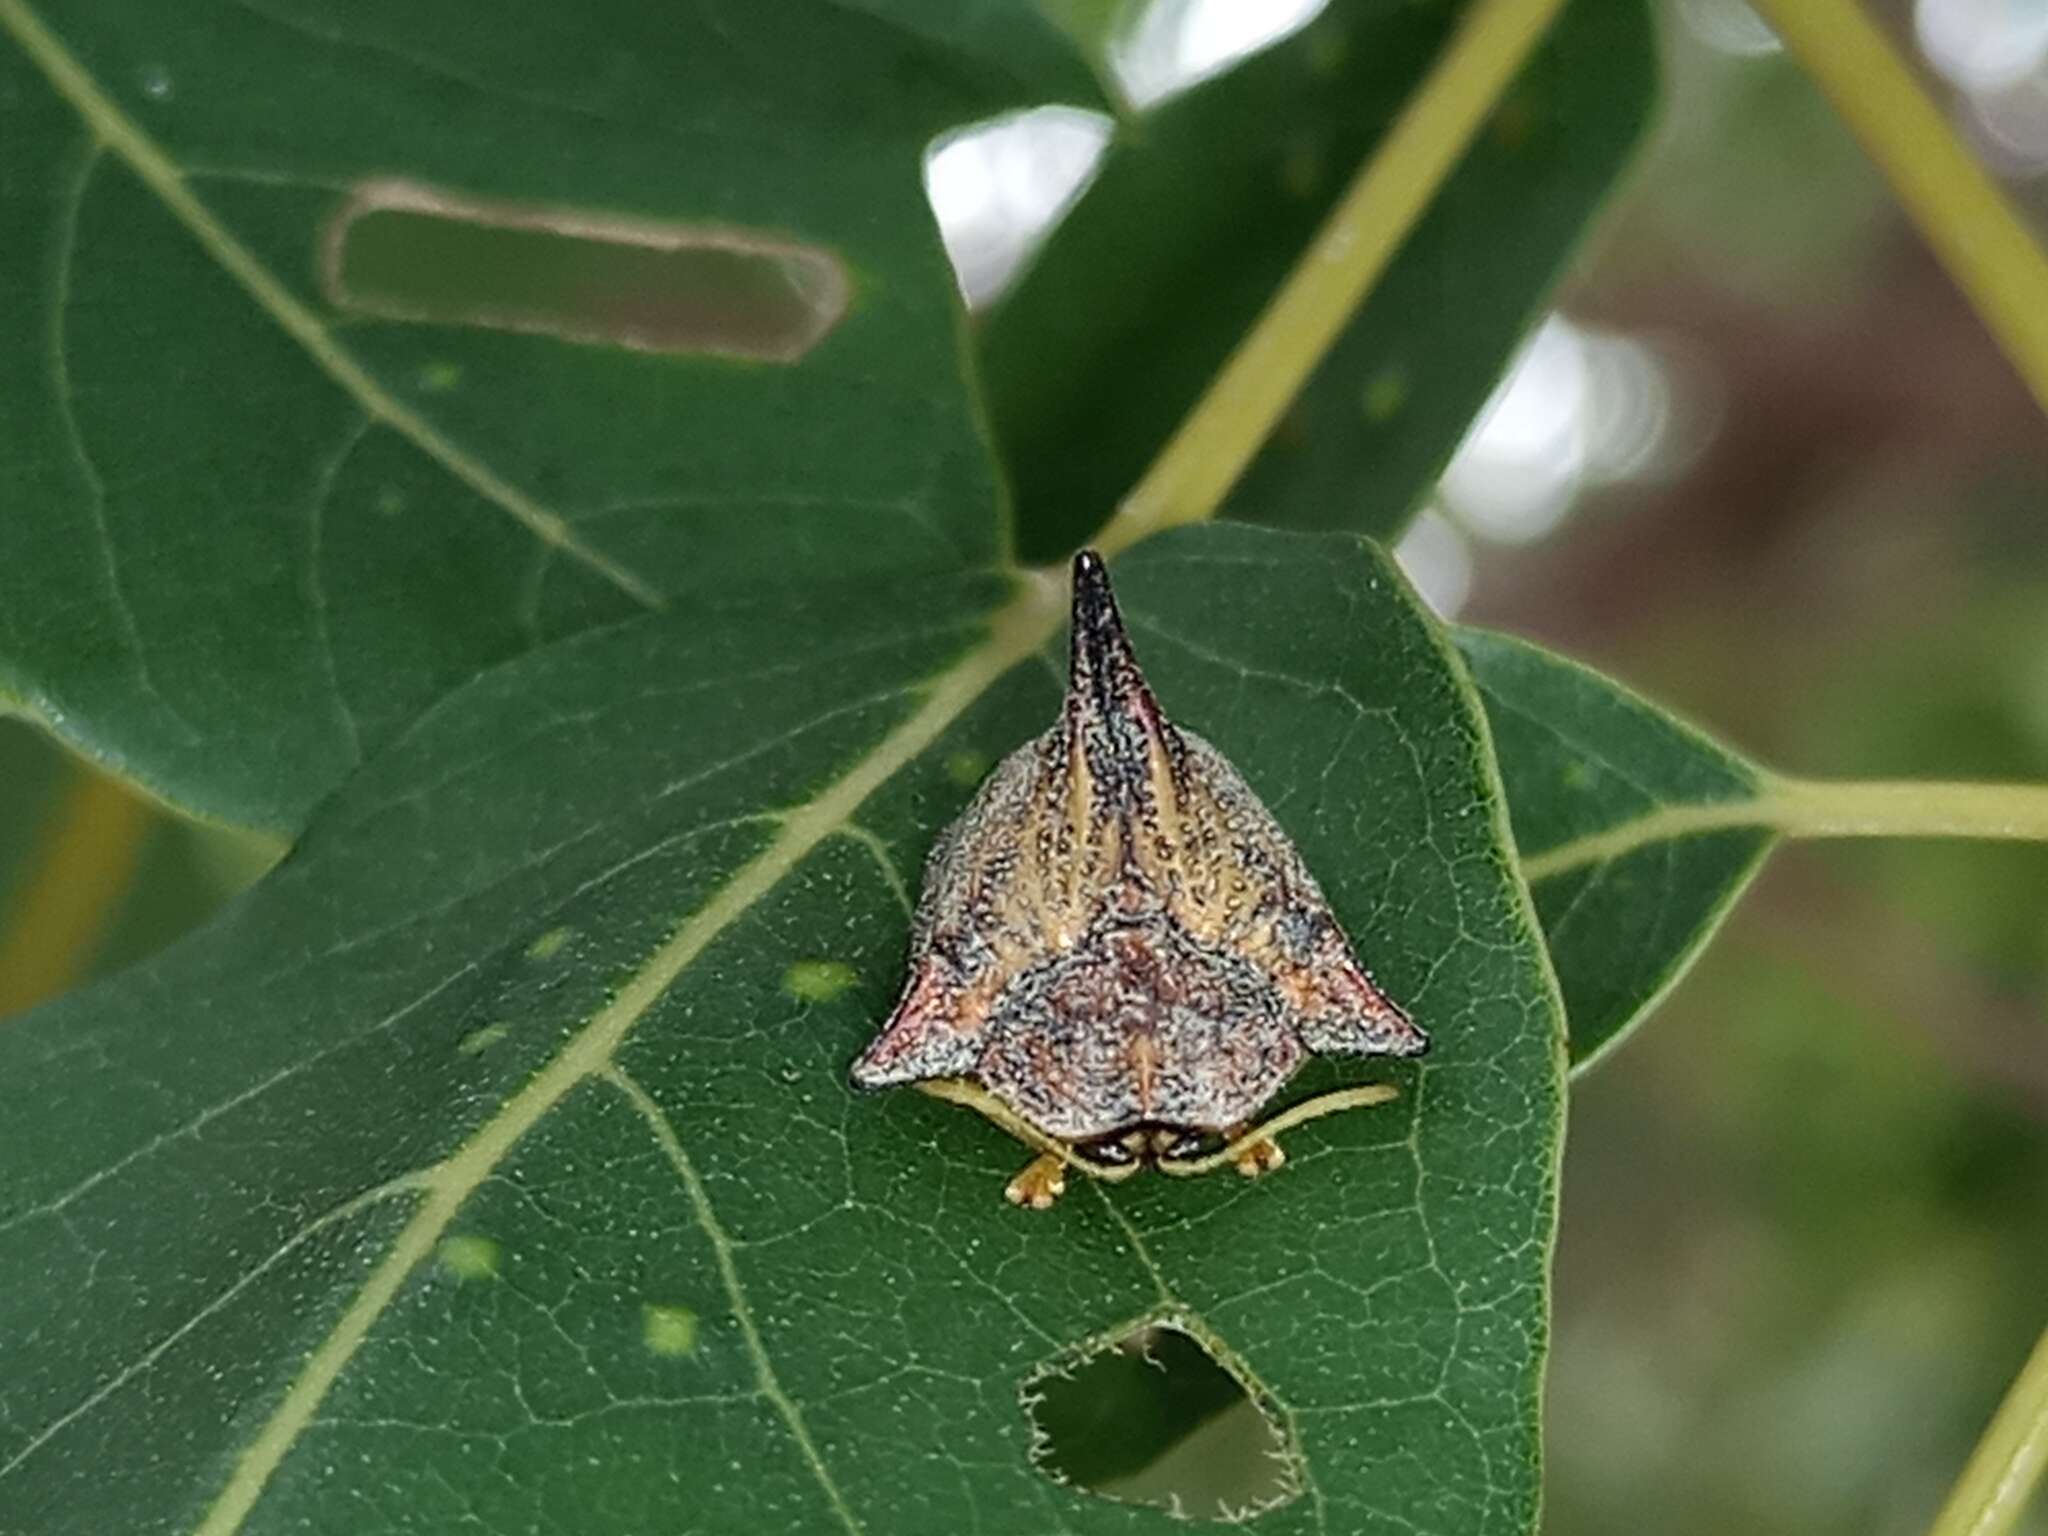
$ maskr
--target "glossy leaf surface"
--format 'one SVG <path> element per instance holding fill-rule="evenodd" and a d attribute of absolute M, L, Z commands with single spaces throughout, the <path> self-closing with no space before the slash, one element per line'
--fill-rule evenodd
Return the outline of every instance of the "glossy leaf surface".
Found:
<path fill-rule="evenodd" d="M 1376 974 L 1435 1037 L 1422 1065 L 1319 1067 L 1292 1089 L 1385 1075 L 1399 1101 L 1298 1129 L 1279 1174 L 1078 1187 L 1050 1214 L 1015 1211 L 999 1195 L 1021 1149 L 977 1118 L 911 1092 L 856 1097 L 844 1072 L 894 994 L 918 858 L 990 759 L 1042 727 L 1055 708 L 1059 592 L 1011 598 L 995 577 L 841 587 L 634 622 L 558 644 L 462 688 L 350 781 L 284 864 L 208 930 L 139 969 L 30 1016 L 0 1035 L 9 1285 L 0 1296 L 0 1528 L 27 1533 L 420 1530 L 1026 1532 L 1176 1529 L 1169 1517 L 1061 1487 L 1032 1467 L 1021 1385 L 1039 1369 L 1147 1317 L 1174 1318 L 1244 1376 L 1297 1448 L 1302 1491 L 1262 1529 L 1527 1532 L 1537 1513 L 1538 1414 L 1562 1081 L 1560 1022 L 1534 927 L 1512 873 L 1483 722 L 1450 649 L 1383 560 L 1357 541 L 1212 526 L 1147 544 L 1117 569 L 1135 641 L 1168 710 L 1229 753 L 1293 835 Z"/>
<path fill-rule="evenodd" d="M 1066 38 L 1028 6 L 721 5 L 685 14 L 626 0 L 579 8 L 400 4 L 202 4 L 171 15 L 150 0 L 4 4 L 0 14 L 0 439 L 0 695 L 173 802 L 213 818 L 293 832 L 310 804 L 428 703 L 484 666 L 566 633 L 694 599 L 739 577 L 955 569 L 997 555 L 994 491 L 960 356 L 958 304 L 918 178 L 923 148 L 947 125 L 1051 96 L 1090 100 L 1091 78 Z M 350 207 L 393 195 L 604 240 L 799 247 L 837 272 L 845 309 L 801 359 L 777 364 L 354 311 L 329 270 Z M 627 329 L 635 306 L 686 306 L 702 296 L 657 290 L 600 296 Z"/>

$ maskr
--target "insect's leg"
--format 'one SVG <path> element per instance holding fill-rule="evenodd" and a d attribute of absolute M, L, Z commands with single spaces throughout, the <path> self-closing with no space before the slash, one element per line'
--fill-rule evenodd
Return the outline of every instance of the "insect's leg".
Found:
<path fill-rule="evenodd" d="M 1044 1153 L 1037 1157 L 1009 1182 L 1005 1189 L 1005 1197 L 1013 1204 L 1041 1211 L 1051 1206 L 1065 1189 L 1065 1162 L 1053 1153 Z"/>
<path fill-rule="evenodd" d="M 1252 1136 L 1241 1135 L 1232 1137 L 1232 1145 L 1241 1147 L 1233 1161 L 1238 1172 L 1248 1178 L 1255 1178 L 1275 1170 L 1285 1164 L 1286 1156 L 1279 1143 L 1268 1134 Z"/>
<path fill-rule="evenodd" d="M 1001 1129 L 1042 1154 L 1005 1189 L 1012 1202 L 1040 1209 L 1049 1206 L 1064 1186 L 1064 1169 L 1071 1167 L 1105 1182 L 1118 1182 L 1136 1172 L 1140 1166 L 1135 1160 L 1126 1164 L 1104 1164 L 1079 1153 L 1071 1145 L 1031 1125 L 994 1094 L 968 1079 L 928 1080 L 915 1085 L 929 1095 L 975 1110 Z"/>
<path fill-rule="evenodd" d="M 1208 1173 L 1229 1163 L 1251 1178 L 1279 1167 L 1285 1160 L 1277 1141 L 1278 1135 L 1308 1121 L 1345 1110 L 1385 1103 L 1399 1095 L 1390 1085 L 1370 1084 L 1326 1092 L 1297 1104 L 1263 1122 L 1232 1134 L 1222 1149 L 1206 1156 L 1184 1160 L 1162 1159 L 1158 1165 L 1162 1172 L 1177 1176 L 1193 1176 Z"/>

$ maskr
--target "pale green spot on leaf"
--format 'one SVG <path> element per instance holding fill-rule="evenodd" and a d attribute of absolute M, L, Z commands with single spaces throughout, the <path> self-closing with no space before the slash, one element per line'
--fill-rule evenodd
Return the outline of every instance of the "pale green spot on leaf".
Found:
<path fill-rule="evenodd" d="M 1378 424 L 1387 422 L 1400 412 L 1408 400 L 1410 386 L 1405 370 L 1397 366 L 1388 366 L 1373 375 L 1365 389 L 1362 402 L 1364 416 L 1369 423 Z"/>
<path fill-rule="evenodd" d="M 685 1306 L 648 1303 L 643 1306 L 643 1343 L 650 1352 L 664 1357 L 682 1357 L 694 1354 L 698 1342 L 699 1320 L 695 1311 Z"/>
<path fill-rule="evenodd" d="M 992 759 L 986 754 L 967 751 L 960 751 L 950 754 L 945 761 L 945 771 L 949 779 L 960 786 L 970 788 L 976 786 L 987 773 L 992 765 Z"/>
<path fill-rule="evenodd" d="M 784 990 L 798 1000 L 811 1003 L 826 1003 L 838 997 L 856 985 L 859 974 L 845 962 L 817 959 L 803 959 L 790 965 L 784 976 Z"/>
<path fill-rule="evenodd" d="M 426 393 L 447 393 L 457 388 L 462 381 L 463 371 L 459 364 L 442 360 L 429 363 L 421 371 L 419 377 L 419 388 Z"/>
<path fill-rule="evenodd" d="M 510 1035 L 510 1026 L 504 1023 L 494 1023 L 479 1028 L 465 1035 L 457 1044 L 458 1053 L 465 1055 L 477 1055 Z"/>
<path fill-rule="evenodd" d="M 533 940 L 526 950 L 527 958 L 536 961 L 547 961 L 558 955 L 574 936 L 575 929 L 565 925 L 548 930 Z"/>
<path fill-rule="evenodd" d="M 499 1275 L 502 1254 L 500 1244 L 489 1238 L 473 1234 L 456 1234 L 444 1239 L 439 1248 L 439 1263 L 444 1272 L 462 1281 L 493 1279 Z"/>

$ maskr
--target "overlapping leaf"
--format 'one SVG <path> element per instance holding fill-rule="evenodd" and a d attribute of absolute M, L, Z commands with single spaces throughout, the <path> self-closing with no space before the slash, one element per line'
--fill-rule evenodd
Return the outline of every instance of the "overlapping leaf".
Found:
<path fill-rule="evenodd" d="M 550 638 L 754 575 L 953 569 L 995 556 L 994 492 L 960 360 L 952 280 L 919 185 L 921 151 L 941 128 L 1006 107 L 1093 89 L 1077 52 L 1032 7 L 869 4 L 505 7 L 213 0 L 169 10 L 148 0 L 0 4 L 0 457 L 0 694 L 171 800 L 217 818 L 294 831 L 305 808 L 424 705 L 478 668 Z M 839 264 L 852 290 L 845 318 L 798 364 L 649 353 L 500 331 L 378 320 L 336 309 L 315 271 L 337 215 L 360 187 L 393 179 L 546 217 L 620 218 L 804 244 Z"/>
<path fill-rule="evenodd" d="M 1226 74 L 1121 125 L 1098 174 L 1019 282 L 982 322 L 976 343 L 1027 553 L 1052 559 L 1083 537 L 1131 485 L 1237 343 L 1434 59 L 1458 14 L 1455 7 L 1337 0 L 1305 31 Z M 1650 18 L 1641 0 L 1577 0 L 1563 14 L 1228 503 L 1224 515 L 1259 522 L 1393 534 L 1428 492 L 1566 258 L 1631 154 L 1649 116 L 1657 70 Z"/>
<path fill-rule="evenodd" d="M 1484 701 L 1512 811 L 1514 834 L 1568 1009 L 1573 1063 L 1582 1067 L 1624 1037 L 1680 978 L 1755 873 L 1777 834 L 1729 815 L 1759 795 L 1760 772 L 1727 750 L 1596 672 L 1508 636 L 1466 630 L 1457 638 Z"/>
<path fill-rule="evenodd" d="M 1537 1416 L 1561 1081 L 1556 1003 L 1510 861 L 1482 720 L 1449 649 L 1382 560 L 1354 541 L 1214 527 L 1144 546 L 1118 570 L 1134 636 L 1168 708 L 1230 752 L 1297 840 L 1379 976 L 1433 1033 L 1437 1047 L 1392 1106 L 1303 1128 L 1281 1175 L 1079 1188 L 1050 1215 L 1016 1212 L 998 1194 L 1020 1150 L 978 1119 L 913 1094 L 854 1097 L 843 1074 L 896 986 L 915 863 L 983 766 L 1050 717 L 1058 594 L 1040 592 L 984 636 L 1005 584 L 988 576 L 879 589 L 868 583 L 630 623 L 554 645 L 461 689 L 349 782 L 287 862 L 210 930 L 137 971 L 31 1016 L 0 1037 L 9 1285 L 0 1294 L 0 1530 L 48 1536 L 113 1530 L 1017 1532 L 1172 1529 L 1168 1518 L 1060 1487 L 1031 1467 L 1020 1385 L 1037 1368 L 1150 1315 L 1202 1329 L 1296 1444 L 1303 1491 L 1262 1529 L 1526 1532 L 1536 1514 Z"/>

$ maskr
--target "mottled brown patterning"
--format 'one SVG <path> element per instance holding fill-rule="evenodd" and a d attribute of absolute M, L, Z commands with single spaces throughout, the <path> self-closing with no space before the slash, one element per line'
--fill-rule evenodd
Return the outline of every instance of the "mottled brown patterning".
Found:
<path fill-rule="evenodd" d="M 1085 551 L 1074 561 L 1070 685 L 1057 723 L 1003 760 L 932 850 L 914 923 L 906 988 L 892 1015 L 851 1072 L 862 1088 L 951 1078 L 980 1087 L 992 1102 L 957 1085 L 950 1096 L 976 1103 L 1046 1153 L 1010 1187 L 1012 1200 L 1049 1205 L 1068 1163 L 1096 1172 L 1145 1161 L 1184 1162 L 1212 1135 L 1232 1135 L 1259 1113 L 1309 1053 L 1411 1056 L 1426 1050 L 1426 1037 L 1365 972 L 1296 849 L 1245 781 L 1213 746 L 1166 720 L 1134 657 L 1100 557 Z M 1234 1160 L 1248 1173 L 1278 1165 L 1278 1146 L 1255 1139 Z"/>

